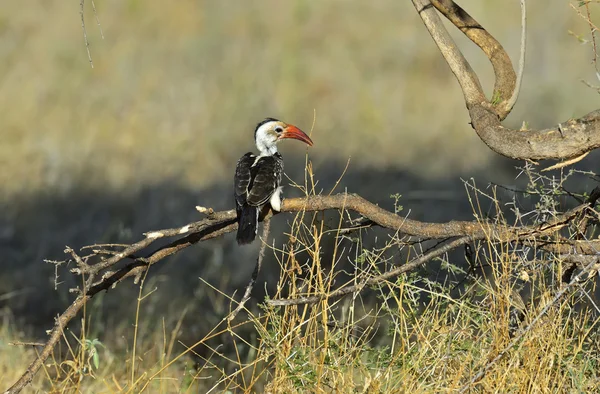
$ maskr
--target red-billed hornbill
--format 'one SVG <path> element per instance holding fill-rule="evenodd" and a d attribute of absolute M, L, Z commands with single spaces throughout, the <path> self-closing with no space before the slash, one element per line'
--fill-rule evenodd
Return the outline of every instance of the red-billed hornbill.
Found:
<path fill-rule="evenodd" d="M 312 147 L 312 141 L 305 133 L 295 126 L 287 124 L 274 118 L 267 118 L 257 124 L 254 134 L 256 146 L 259 152 L 258 156 L 251 152 L 247 153 L 238 160 L 236 168 L 234 182 L 236 206 L 238 224 L 237 241 L 239 245 L 251 243 L 255 238 L 257 231 L 259 214 L 264 206 L 269 202 L 273 211 L 279 211 L 281 207 L 281 182 L 284 168 L 282 155 L 277 151 L 277 144 L 281 139 L 290 138 L 300 140 Z"/>

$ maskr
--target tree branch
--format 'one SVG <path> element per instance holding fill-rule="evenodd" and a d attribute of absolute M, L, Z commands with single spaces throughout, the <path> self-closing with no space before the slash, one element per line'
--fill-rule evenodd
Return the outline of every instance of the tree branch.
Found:
<path fill-rule="evenodd" d="M 453 39 L 443 25 L 440 18 L 432 4 L 429 0 L 413 0 L 414 5 L 437 46 L 457 79 L 462 89 L 465 101 L 468 107 L 486 101 L 479 79 L 469 63 L 457 47 Z"/>
<path fill-rule="evenodd" d="M 523 131 L 504 128 L 495 114 L 483 106 L 477 105 L 469 109 L 473 127 L 479 136 L 490 149 L 506 157 L 522 160 L 558 159 L 567 160 L 576 157 L 600 147 L 600 110 L 594 111 L 578 119 L 572 119 L 555 127 L 541 130 L 529 130 Z"/>
<path fill-rule="evenodd" d="M 495 76 L 495 81 L 494 90 L 490 102 L 495 111 L 502 120 L 510 113 L 511 107 L 509 103 L 516 86 L 516 75 L 510 58 L 500 43 L 472 17 L 463 9 L 451 0 L 430 0 L 435 8 L 449 20 L 472 41 L 481 48 L 492 64 Z M 455 50 L 460 53 L 459 49 Z"/>
<path fill-rule="evenodd" d="M 263 226 L 263 235 L 261 241 L 261 245 L 255 268 L 252 274 L 251 279 L 245 290 L 244 294 L 237 307 L 231 313 L 226 319 L 231 322 L 244 307 L 246 303 L 250 298 L 252 290 L 260 272 L 266 249 L 269 234 L 270 224 L 270 219 L 265 219 Z"/>
<path fill-rule="evenodd" d="M 483 50 L 494 66 L 499 103 L 494 97 L 491 104 L 485 99 L 477 76 L 451 38 L 429 0 L 412 0 L 416 9 L 461 86 L 473 128 L 484 143 L 495 152 L 509 158 L 521 160 L 536 160 L 549 159 L 568 160 L 600 147 L 600 110 L 594 111 L 578 119 L 572 119 L 551 128 L 540 130 L 516 130 L 503 127 L 501 121 L 509 112 L 507 104 L 512 94 L 514 70 L 504 50 L 491 35 L 469 15 L 451 0 L 432 0 L 436 8 Z"/>
<path fill-rule="evenodd" d="M 510 98 L 506 104 L 506 114 L 510 113 L 516 102 L 518 98 L 521 86 L 525 62 L 526 50 L 527 34 L 526 36 L 527 25 L 526 0 L 520 0 L 521 12 L 521 38 L 520 53 L 518 71 L 516 83 L 512 94 Z"/>

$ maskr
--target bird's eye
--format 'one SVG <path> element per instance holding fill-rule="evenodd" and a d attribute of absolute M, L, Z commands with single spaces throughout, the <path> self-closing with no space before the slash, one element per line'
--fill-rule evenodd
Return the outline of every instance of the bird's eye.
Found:
<path fill-rule="evenodd" d="M 275 129 L 275 132 L 279 133 L 283 132 L 283 128 L 281 126 L 277 126 Z"/>

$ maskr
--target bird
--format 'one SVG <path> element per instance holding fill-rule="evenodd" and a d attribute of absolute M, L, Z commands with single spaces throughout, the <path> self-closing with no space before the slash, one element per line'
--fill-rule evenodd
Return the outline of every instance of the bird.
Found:
<path fill-rule="evenodd" d="M 281 196 L 282 188 L 281 184 L 284 168 L 283 158 L 277 149 L 277 144 L 284 139 L 295 139 L 312 146 L 313 142 L 302 130 L 297 127 L 274 118 L 268 117 L 257 124 L 254 133 L 255 144 L 258 151 L 258 155 L 251 152 L 246 153 L 237 162 L 234 179 L 234 190 L 238 227 L 236 238 L 238 245 L 244 245 L 253 242 L 257 233 L 259 215 L 265 205 L 269 204 L 273 210 L 279 212 L 281 208 Z"/>

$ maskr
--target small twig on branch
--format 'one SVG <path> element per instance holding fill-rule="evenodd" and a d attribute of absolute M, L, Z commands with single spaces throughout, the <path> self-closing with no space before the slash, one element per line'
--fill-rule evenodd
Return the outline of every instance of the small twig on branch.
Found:
<path fill-rule="evenodd" d="M 560 169 L 576 163 L 584 159 L 590 152 L 588 151 L 577 157 L 566 160 L 553 165 L 543 169 L 539 172 L 547 172 L 553 170 Z"/>
<path fill-rule="evenodd" d="M 91 249 L 98 248 L 114 247 L 125 248 L 130 246 L 131 245 L 127 244 L 107 243 L 105 244 L 98 244 L 88 245 L 81 248 L 81 250 Z"/>
<path fill-rule="evenodd" d="M 520 53 L 519 64 L 516 83 L 514 90 L 510 98 L 506 104 L 506 110 L 509 114 L 516 102 L 520 91 L 524 70 L 526 50 L 526 26 L 527 22 L 526 5 L 526 0 L 520 0 L 521 12 L 521 38 Z"/>
<path fill-rule="evenodd" d="M 84 4 L 85 0 L 80 0 L 80 7 L 81 23 L 83 32 L 84 40 L 88 56 L 89 61 L 91 68 L 95 68 L 94 67 L 89 47 L 89 42 L 87 37 L 87 33 L 85 25 L 84 8 Z"/>
<path fill-rule="evenodd" d="M 586 231 L 588 227 L 589 219 L 588 211 L 593 209 L 597 202 L 600 197 L 600 187 L 596 186 L 592 191 L 586 200 L 586 204 L 588 205 L 589 209 L 581 212 L 578 216 L 575 222 L 575 226 L 577 227 L 577 231 L 575 235 L 575 239 L 580 240 L 585 240 L 586 236 Z"/>
<path fill-rule="evenodd" d="M 73 270 L 77 270 L 77 272 L 74 272 L 79 274 L 79 269 L 82 269 L 85 270 L 88 266 L 88 264 L 84 262 L 80 256 L 71 248 L 70 247 L 66 247 L 65 251 L 63 252 L 68 253 L 72 256 L 76 263 L 79 268 Z"/>
<path fill-rule="evenodd" d="M 15 342 L 9 342 L 8 345 L 13 346 L 44 346 L 45 344 L 46 343 L 34 342 L 25 342 L 17 341 Z"/>

